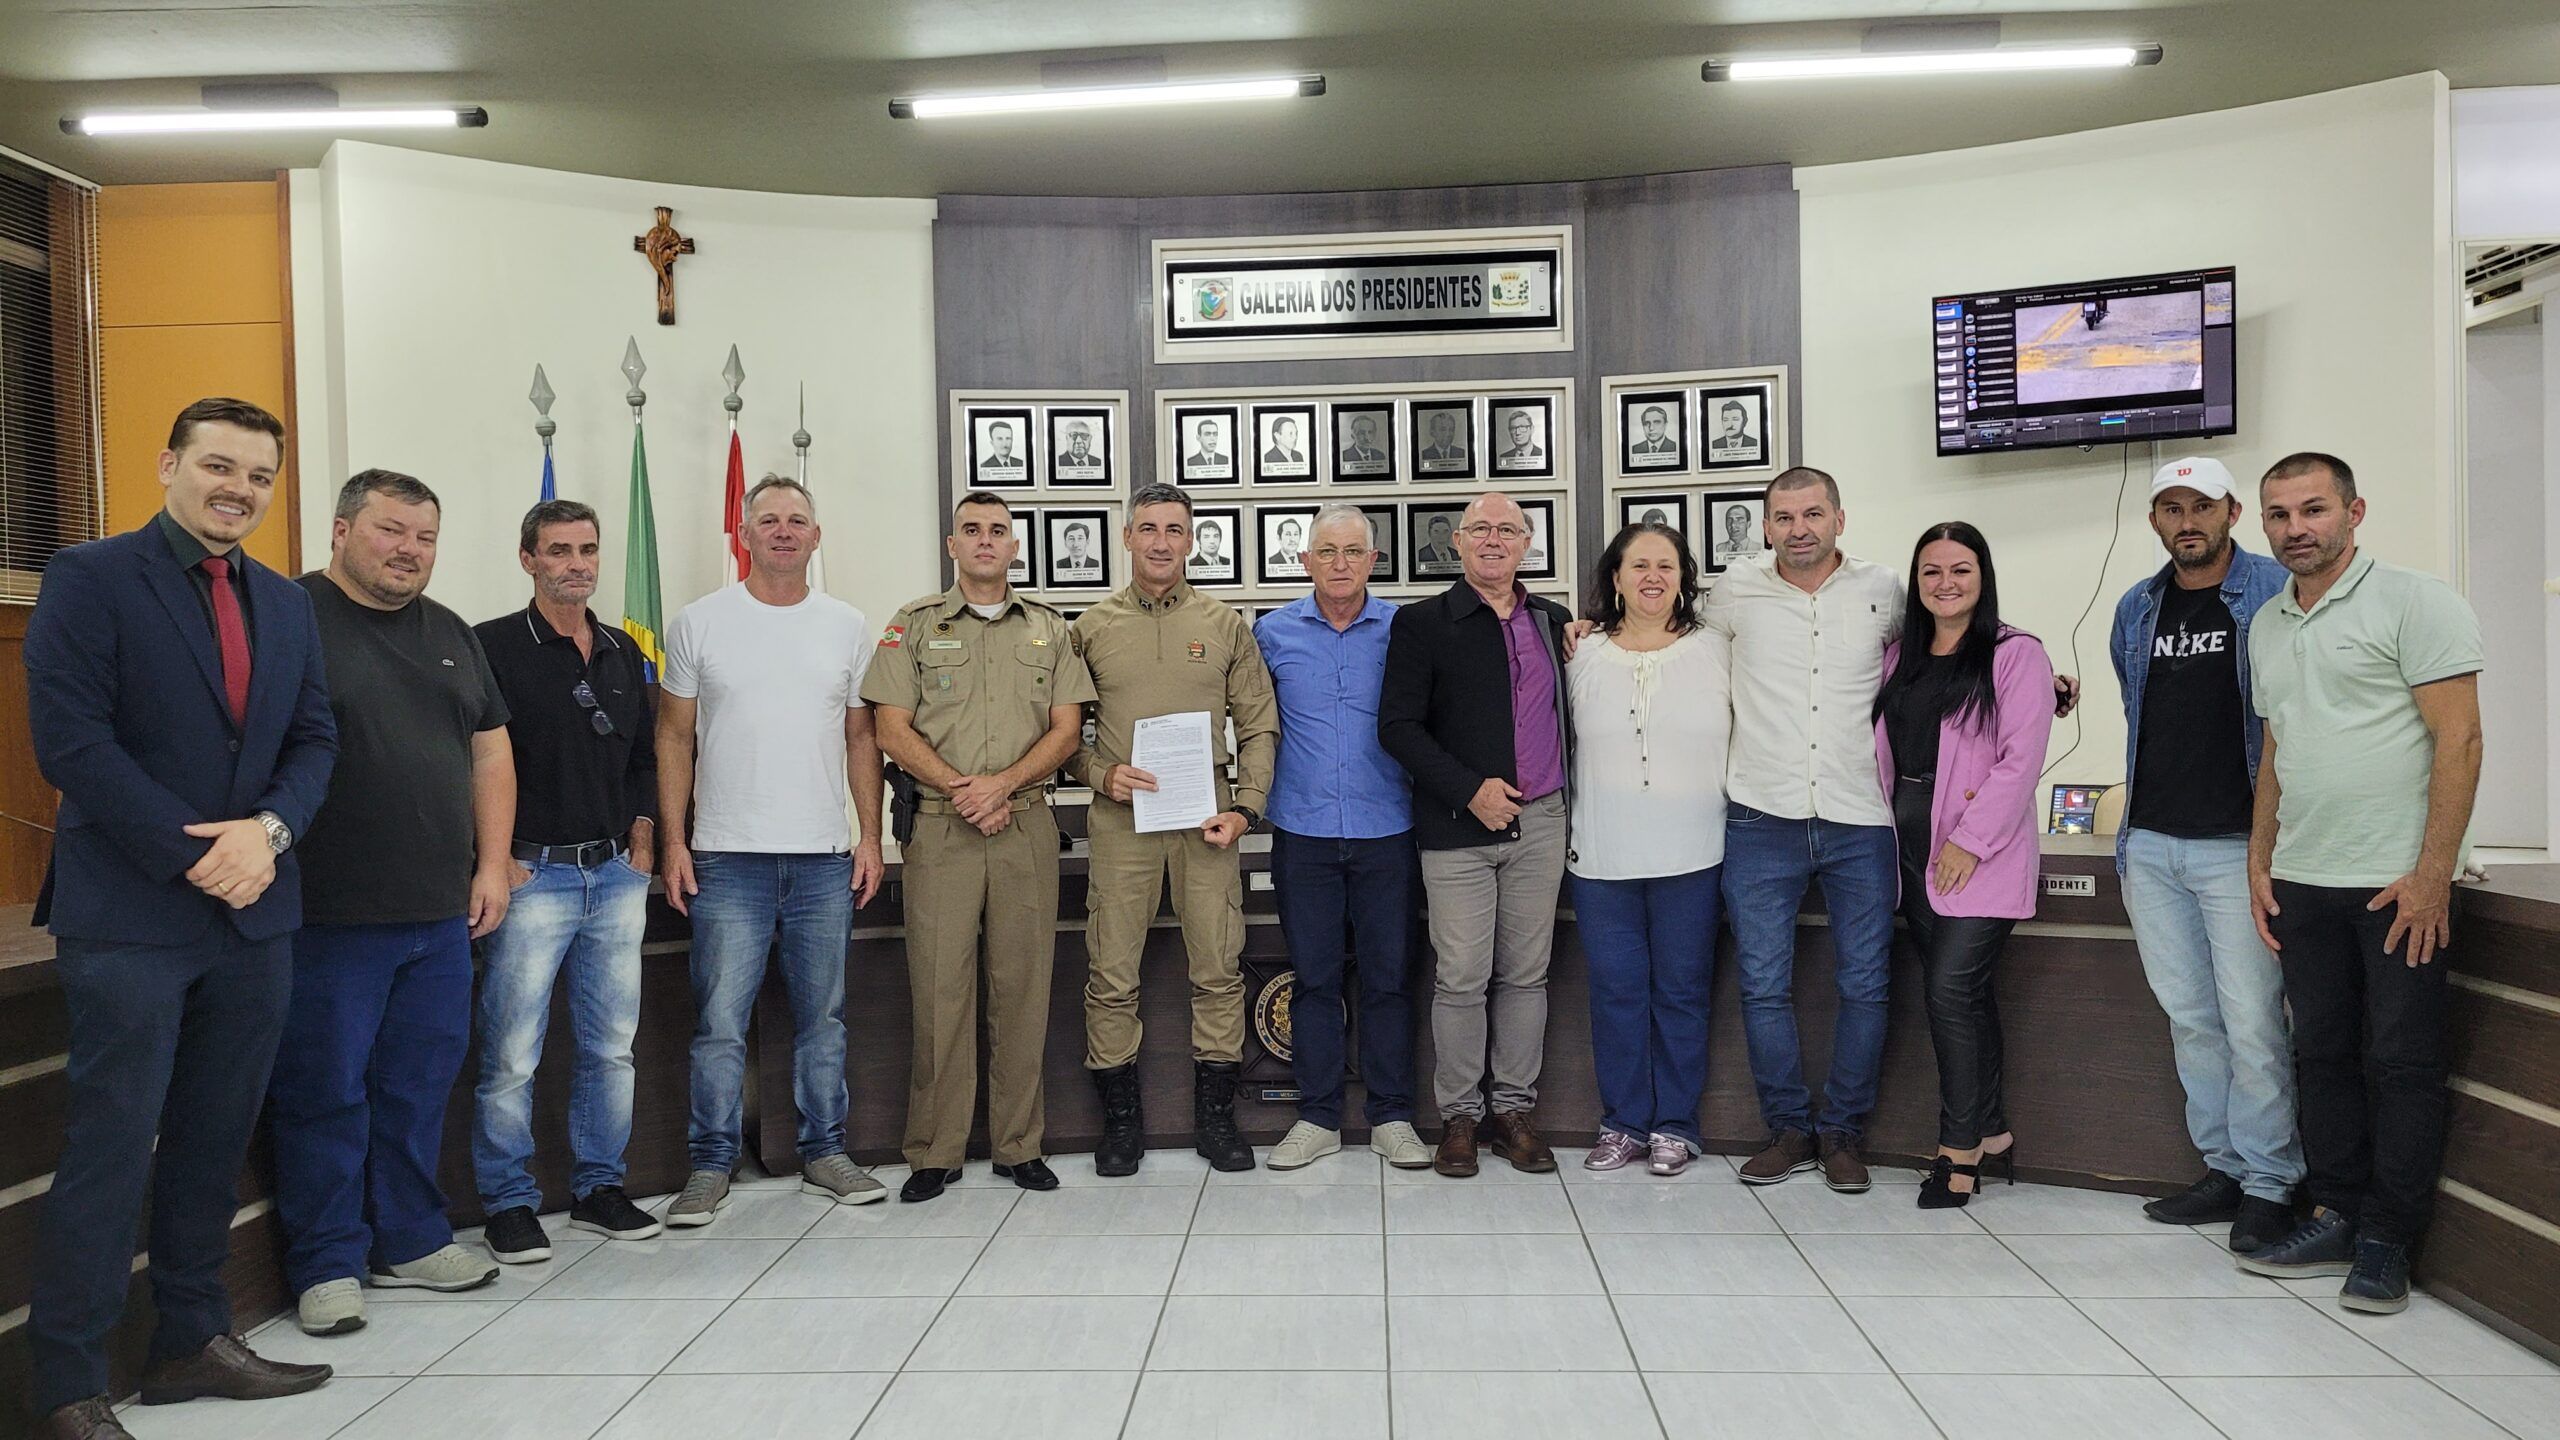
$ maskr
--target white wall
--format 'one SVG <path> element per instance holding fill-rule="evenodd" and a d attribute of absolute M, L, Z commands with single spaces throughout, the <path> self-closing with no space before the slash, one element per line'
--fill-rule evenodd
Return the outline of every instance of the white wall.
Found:
<path fill-rule="evenodd" d="M 2452 153 L 2455 166 L 2456 236 L 2463 240 L 2552 240 L 2560 237 L 2560 86 L 2496 88 L 2455 92 L 2451 98 Z"/>
<path fill-rule="evenodd" d="M 748 476 L 792 471 L 797 386 L 805 382 L 828 587 L 877 619 L 939 582 L 929 201 L 817 197 L 705 189 L 554 172 L 340 141 L 317 170 L 292 173 L 296 365 L 305 557 L 325 563 L 334 486 L 355 470 L 378 465 L 419 475 L 444 498 L 444 529 L 431 594 L 474 621 L 522 605 L 530 590 L 515 561 L 518 521 L 537 497 L 541 454 L 526 396 L 537 361 L 557 392 L 559 493 L 594 504 L 604 520 L 606 571 L 595 609 L 619 619 L 631 430 L 619 360 L 635 334 L 647 365 L 646 432 L 666 615 L 721 582 L 719 524 L 727 436 L 720 368 L 733 341 L 747 373 L 741 422 Z M 656 325 L 652 272 L 631 244 L 663 203 L 700 249 L 677 264 L 677 325 Z"/>
<path fill-rule="evenodd" d="M 2151 451 L 2135 446 L 2118 506 L 2124 446 L 1944 460 L 1933 455 L 1929 305 L 1937 294 L 2224 264 L 2237 266 L 2240 434 L 2220 440 L 2176 442 L 2178 452 L 2214 454 L 2245 478 L 2292 449 L 2327 449 L 2350 459 L 2373 506 L 2364 540 L 2380 557 L 2452 575 L 2457 553 L 2454 278 L 2443 79 L 2429 74 L 2284 102 L 1987 148 L 1797 171 L 1802 200 L 1804 461 L 1841 477 L 1852 551 L 1902 569 L 1919 530 L 1943 518 L 1979 523 L 1996 548 L 2006 618 L 2036 632 L 2067 671 L 2078 634 L 2085 737 L 2053 780 L 2121 781 L 2124 725 L 2105 643 L 2115 598 L 2164 561 L 2144 521 Z M 2263 552 L 2253 505 L 2239 534 Z M 2052 755 L 2073 745 L 2073 724 L 2057 725 Z"/>
<path fill-rule="evenodd" d="M 2496 757 L 2499 783 L 2482 786 L 2472 826 L 2477 845 L 2542 849 L 2550 841 L 2550 746 L 2546 720 L 2551 679 L 2549 617 L 2555 603 L 2541 590 L 2550 567 L 2546 547 L 2550 484 L 2560 474 L 2546 448 L 2546 430 L 2560 427 L 2560 371 L 2546 367 L 2546 351 L 2557 351 L 2548 309 L 2472 330 L 2466 336 L 2465 396 L 2469 506 L 2469 597 L 2480 618 L 2488 667 L 2480 682 L 2486 753 Z"/>

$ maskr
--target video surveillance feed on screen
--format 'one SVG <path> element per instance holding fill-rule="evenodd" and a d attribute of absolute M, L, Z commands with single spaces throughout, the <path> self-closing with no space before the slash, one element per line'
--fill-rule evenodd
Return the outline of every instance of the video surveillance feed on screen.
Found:
<path fill-rule="evenodd" d="M 2224 268 L 1938 298 L 1932 308 L 1937 447 L 1940 455 L 2227 434 L 2235 431 L 2233 270 Z"/>

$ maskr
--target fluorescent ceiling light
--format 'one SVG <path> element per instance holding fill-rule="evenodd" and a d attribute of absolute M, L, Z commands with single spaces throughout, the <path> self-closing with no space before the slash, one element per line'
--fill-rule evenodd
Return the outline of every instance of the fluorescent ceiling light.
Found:
<path fill-rule="evenodd" d="M 1260 100 L 1321 96 L 1326 83 L 1320 74 L 1280 77 L 1069 88 L 974 94 L 921 95 L 891 99 L 890 112 L 894 118 L 916 119 L 958 116 L 1103 109 L 1187 103 Z"/>
<path fill-rule="evenodd" d="M 1997 49 L 1971 51 L 1865 54 L 1823 57 L 1709 60 L 1702 69 L 1702 77 L 1709 82 L 1930 75 L 2120 68 L 2160 63 L 2163 51 L 2157 43 L 2106 47 Z"/>
<path fill-rule="evenodd" d="M 487 125 L 487 111 L 477 107 L 442 106 L 421 108 L 352 109 L 326 108 L 260 111 L 215 109 L 163 112 L 93 114 L 63 118 L 61 128 L 69 134 L 95 136 L 357 129 L 362 128 L 473 128 Z"/>

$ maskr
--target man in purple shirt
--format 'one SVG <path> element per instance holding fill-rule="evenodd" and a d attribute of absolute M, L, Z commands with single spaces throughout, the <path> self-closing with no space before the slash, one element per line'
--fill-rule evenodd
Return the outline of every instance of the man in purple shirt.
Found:
<path fill-rule="evenodd" d="M 1434 1097 L 1445 1123 L 1434 1169 L 1460 1178 L 1477 1172 L 1477 1130 L 1485 1127 L 1488 1147 L 1522 1171 L 1551 1172 L 1556 1162 L 1532 1124 L 1546 1023 L 1545 984 L 1567 839 L 1566 758 L 1572 733 L 1563 699 L 1561 633 L 1572 617 L 1561 605 L 1528 594 L 1516 578 L 1532 534 L 1519 505 L 1497 491 L 1470 503 L 1458 531 L 1464 577 L 1445 593 L 1401 608 L 1392 623 L 1379 715 L 1380 744 L 1412 776 L 1414 834 L 1419 844 L 1436 966 L 1432 1027 L 1435 1050 Z M 1487 1123 L 1488 1009 L 1490 1014 L 1491 1117 Z"/>

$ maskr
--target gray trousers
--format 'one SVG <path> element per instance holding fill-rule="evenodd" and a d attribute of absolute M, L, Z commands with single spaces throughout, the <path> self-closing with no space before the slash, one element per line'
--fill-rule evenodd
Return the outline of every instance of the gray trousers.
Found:
<path fill-rule="evenodd" d="M 1490 992 L 1492 1108 L 1497 1113 L 1532 1110 L 1543 1057 L 1547 1010 L 1546 984 L 1569 829 L 1565 799 L 1560 791 L 1530 802 L 1519 815 L 1520 839 L 1477 847 L 1421 851 L 1432 944 L 1436 953 L 1432 1030 L 1436 1055 L 1433 1096 L 1442 1117 L 1485 1116 L 1483 1084 L 1488 1068 L 1488 996 Z"/>

